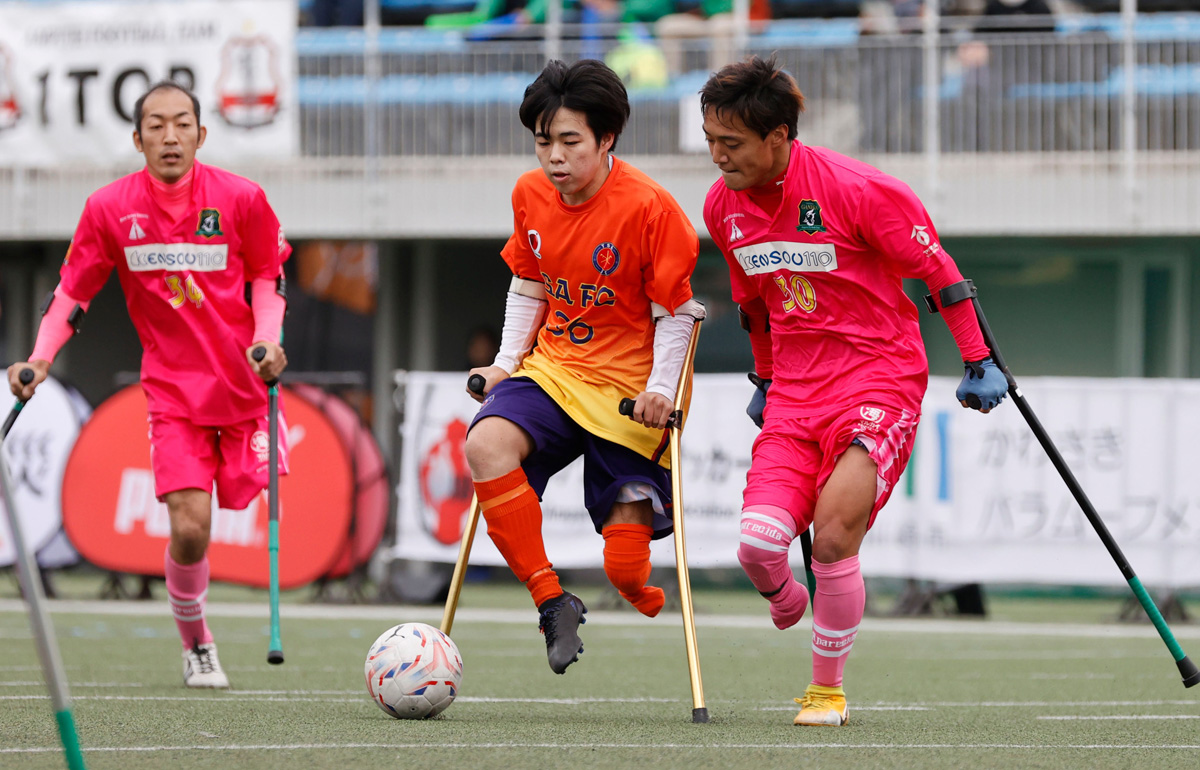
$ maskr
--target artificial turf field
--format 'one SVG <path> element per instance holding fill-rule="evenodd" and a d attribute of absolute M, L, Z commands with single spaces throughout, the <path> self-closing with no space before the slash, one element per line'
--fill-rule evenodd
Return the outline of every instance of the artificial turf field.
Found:
<path fill-rule="evenodd" d="M 699 647 L 710 724 L 692 724 L 688 673 L 678 612 L 647 621 L 632 612 L 593 611 L 581 632 L 587 651 L 562 677 L 549 671 L 533 608 L 519 586 L 466 585 L 453 635 L 465 661 L 459 698 L 440 718 L 421 722 L 393 720 L 367 699 L 362 663 L 368 646 L 389 625 L 414 619 L 438 625 L 441 608 L 309 604 L 296 592 L 283 605 L 284 666 L 265 663 L 268 637 L 266 593 L 214 585 L 208 614 L 233 691 L 200 693 L 183 689 L 177 637 L 161 585 L 155 602 L 67 600 L 51 603 L 88 768 L 449 768 L 923 768 L 1200 768 L 1200 688 L 1183 689 L 1172 660 L 1150 625 L 1114 624 L 1118 600 L 991 600 L 988 620 L 867 618 L 846 669 L 851 722 L 843 728 L 793 728 L 794 703 L 809 677 L 808 619 L 785 633 L 770 627 L 763 601 L 750 591 L 698 590 L 695 595 Z M 28 770 L 65 767 L 23 604 L 9 580 L 0 587 L 0 767 Z M 1175 633 L 1192 657 L 1200 656 L 1200 628 L 1177 623 Z M 73 585 L 75 595 L 95 596 L 87 581 Z M 594 604 L 601 591 L 579 589 L 585 602 Z"/>

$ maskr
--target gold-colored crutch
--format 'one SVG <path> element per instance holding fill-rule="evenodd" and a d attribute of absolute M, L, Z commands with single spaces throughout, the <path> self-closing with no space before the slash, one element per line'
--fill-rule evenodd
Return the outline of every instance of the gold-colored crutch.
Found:
<path fill-rule="evenodd" d="M 675 551 L 684 634 L 693 702 L 693 723 L 708 723 L 709 717 L 704 698 L 686 552 L 682 495 L 681 438 L 686 413 L 690 402 L 695 353 L 702 321 L 697 319 L 693 326 L 686 354 L 685 365 L 681 373 L 674 404 L 674 411 L 668 422 L 672 486 L 672 499 Z M 620 407 L 621 413 L 631 415 L 634 404 L 633 399 L 623 399 Z"/>

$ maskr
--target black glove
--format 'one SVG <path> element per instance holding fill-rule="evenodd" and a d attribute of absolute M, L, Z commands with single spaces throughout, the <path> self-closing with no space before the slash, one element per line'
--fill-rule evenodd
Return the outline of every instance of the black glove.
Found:
<path fill-rule="evenodd" d="M 756 389 L 746 409 L 746 413 L 760 430 L 764 423 L 764 412 L 766 404 L 766 395 L 772 380 L 762 378 L 754 373 L 749 373 L 748 378 L 754 384 Z"/>

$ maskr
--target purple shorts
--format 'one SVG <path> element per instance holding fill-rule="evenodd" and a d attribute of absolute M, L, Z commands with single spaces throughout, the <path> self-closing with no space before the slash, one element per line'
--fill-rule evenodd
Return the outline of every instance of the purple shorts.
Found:
<path fill-rule="evenodd" d="M 472 422 L 472 426 L 485 417 L 501 417 L 521 427 L 533 439 L 534 451 L 521 463 L 528 480 L 540 500 L 550 478 L 580 456 L 584 456 L 584 503 L 593 521 L 596 531 L 600 532 L 621 489 L 626 483 L 643 482 L 649 484 L 656 490 L 666 510 L 666 515 L 655 513 L 652 525 L 655 539 L 668 536 L 674 530 L 671 518 L 671 478 L 668 470 L 628 448 L 589 433 L 571 419 L 567 413 L 530 378 L 514 377 L 503 380 L 493 387 Z"/>

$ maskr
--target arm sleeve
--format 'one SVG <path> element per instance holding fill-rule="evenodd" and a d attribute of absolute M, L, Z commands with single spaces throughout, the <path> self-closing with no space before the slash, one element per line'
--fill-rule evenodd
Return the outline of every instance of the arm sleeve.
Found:
<path fill-rule="evenodd" d="M 653 345 L 653 366 L 646 385 L 645 391 L 660 394 L 674 402 L 682 372 L 686 363 L 687 351 L 695 323 L 705 317 L 704 307 L 692 299 L 670 314 L 660 317 L 656 321 Z"/>
<path fill-rule="evenodd" d="M 647 295 L 651 301 L 667 308 L 678 308 L 692 298 L 690 279 L 698 260 L 699 246 L 698 236 L 688 220 L 681 212 L 666 210 L 651 218 L 647 223 L 642 245 L 650 259 L 643 269 L 644 283 Z"/>
<path fill-rule="evenodd" d="M 941 288 L 963 279 L 953 260 L 941 246 L 936 229 L 923 205 L 909 187 L 895 178 L 881 174 L 868 180 L 863 192 L 858 220 L 864 239 L 895 264 L 901 276 L 921 278 L 933 293 L 936 301 Z M 965 360 L 978 360 L 989 355 L 970 302 L 960 302 L 943 311 L 943 316 Z"/>
<path fill-rule="evenodd" d="M 286 309 L 286 299 L 277 292 L 275 279 L 257 278 L 251 281 L 251 304 L 255 325 L 252 341 L 267 341 L 278 343 L 280 339 L 283 320 Z"/>
<path fill-rule="evenodd" d="M 28 360 L 43 360 L 52 363 L 60 350 L 76 331 L 68 319 L 76 304 L 86 311 L 91 302 L 79 302 L 66 294 L 60 284 L 55 290 L 53 299 L 39 326 L 33 350 Z"/>
<path fill-rule="evenodd" d="M 112 254 L 102 230 L 96 223 L 92 204 L 90 199 L 85 207 L 60 270 L 60 288 L 65 296 L 71 297 L 82 306 L 86 307 L 104 285 L 114 266 Z"/>
<path fill-rule="evenodd" d="M 507 294 L 505 316 L 500 345 L 494 364 L 510 373 L 514 372 L 532 348 L 542 324 L 548 305 L 546 301 L 536 299 L 511 291 Z"/>
<path fill-rule="evenodd" d="M 283 230 L 275 213 L 270 206 L 264 192 L 257 187 L 245 220 L 248 224 L 242 239 L 241 249 L 245 267 L 245 280 L 252 282 L 258 279 L 268 279 L 273 280 L 281 274 L 282 265 L 291 254 L 292 248 L 284 236 Z"/>

